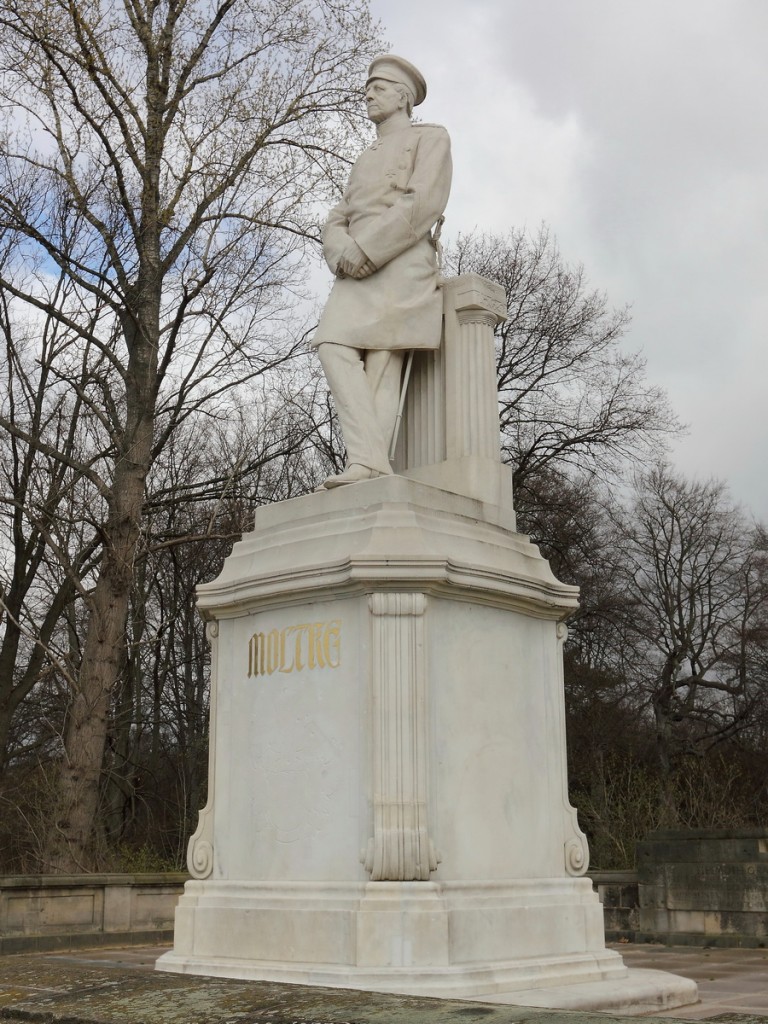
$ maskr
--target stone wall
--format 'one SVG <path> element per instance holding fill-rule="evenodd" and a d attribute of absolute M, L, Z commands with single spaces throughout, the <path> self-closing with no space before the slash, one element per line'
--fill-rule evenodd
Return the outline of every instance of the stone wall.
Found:
<path fill-rule="evenodd" d="M 603 911 L 606 941 L 611 942 L 624 941 L 634 941 L 639 925 L 639 916 L 640 912 L 637 873 L 632 871 L 590 871 L 589 876 L 603 906 Z"/>
<path fill-rule="evenodd" d="M 745 830 L 666 830 L 653 833 L 637 847 L 637 871 L 592 871 L 589 875 L 602 903 L 607 941 L 662 942 L 669 944 L 760 947 L 768 946 L 768 829 Z M 172 942 L 174 909 L 188 875 L 180 874 L 43 876 L 0 876 L 0 953 L 76 948 L 106 944 L 119 945 Z"/>
<path fill-rule="evenodd" d="M 0 876 L 0 953 L 82 948 L 99 945 L 125 945 L 172 941 L 175 906 L 188 875 L 180 874 L 37 876 Z M 607 941 L 633 940 L 639 928 L 638 876 L 634 871 L 591 872 L 592 883 L 603 905 Z"/>
<path fill-rule="evenodd" d="M 104 944 L 123 945 L 172 941 L 175 906 L 188 875 L 180 874 L 40 876 L 0 876 L 0 954 L 58 949 L 64 950 Z"/>
<path fill-rule="evenodd" d="M 741 830 L 658 830 L 637 845 L 636 855 L 640 907 L 638 940 L 676 944 L 760 947 L 768 946 L 768 829 Z"/>

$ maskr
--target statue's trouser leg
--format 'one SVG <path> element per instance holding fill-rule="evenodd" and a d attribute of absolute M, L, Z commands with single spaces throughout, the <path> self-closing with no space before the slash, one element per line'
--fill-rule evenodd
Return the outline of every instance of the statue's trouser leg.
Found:
<path fill-rule="evenodd" d="M 317 351 L 333 396 L 346 447 L 348 464 L 358 464 L 384 474 L 391 473 L 388 451 L 397 411 L 403 356 L 403 351 L 361 350 L 331 343 L 322 343 Z"/>
<path fill-rule="evenodd" d="M 365 370 L 374 398 L 374 403 L 377 420 L 381 426 L 388 454 L 390 446 L 399 404 L 403 365 L 405 353 L 401 351 L 365 350 L 364 355 Z"/>

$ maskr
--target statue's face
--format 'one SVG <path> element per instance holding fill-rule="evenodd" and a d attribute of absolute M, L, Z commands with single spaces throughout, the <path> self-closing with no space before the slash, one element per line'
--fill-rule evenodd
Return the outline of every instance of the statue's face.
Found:
<path fill-rule="evenodd" d="M 368 116 L 375 124 L 380 124 L 402 109 L 406 109 L 407 103 L 402 87 L 395 83 L 380 79 L 373 79 L 367 84 L 365 93 Z"/>

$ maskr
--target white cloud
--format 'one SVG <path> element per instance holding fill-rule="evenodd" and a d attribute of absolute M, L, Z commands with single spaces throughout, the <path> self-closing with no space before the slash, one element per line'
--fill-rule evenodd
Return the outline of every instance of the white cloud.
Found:
<path fill-rule="evenodd" d="M 443 122 L 452 133 L 456 175 L 446 230 L 497 229 L 548 221 L 567 259 L 583 262 L 594 285 L 606 289 L 613 304 L 632 303 L 634 322 L 627 344 L 644 349 L 651 379 L 668 389 L 673 406 L 691 425 L 690 437 L 676 449 L 680 467 L 688 473 L 728 479 L 736 496 L 768 520 L 768 475 L 764 468 L 768 425 L 763 394 L 768 376 L 768 148 L 768 63 L 764 54 L 768 28 L 768 4 L 760 0 L 421 0 L 372 0 L 393 49 L 420 66 L 430 85 L 423 120 Z"/>

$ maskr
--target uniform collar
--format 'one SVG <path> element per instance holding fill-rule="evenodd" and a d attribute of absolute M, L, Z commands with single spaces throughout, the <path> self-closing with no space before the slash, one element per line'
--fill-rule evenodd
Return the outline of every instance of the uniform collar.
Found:
<path fill-rule="evenodd" d="M 410 120 L 404 123 L 398 119 L 390 119 L 377 126 L 377 136 L 379 139 L 384 137 L 407 129 L 412 126 Z"/>

